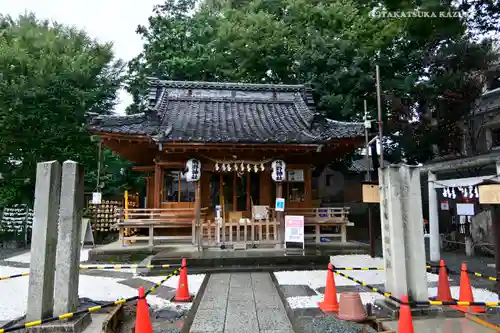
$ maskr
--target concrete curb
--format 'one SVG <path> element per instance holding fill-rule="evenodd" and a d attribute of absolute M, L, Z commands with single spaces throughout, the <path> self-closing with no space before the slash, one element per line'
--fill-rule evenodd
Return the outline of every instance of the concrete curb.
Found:
<path fill-rule="evenodd" d="M 197 311 L 200 303 L 203 296 L 209 280 L 211 274 L 207 273 L 205 276 L 203 281 L 193 301 L 193 303 L 188 313 L 185 318 L 183 326 L 180 332 L 181 333 L 189 333 Z"/>
<path fill-rule="evenodd" d="M 295 317 L 293 309 L 292 309 L 287 301 L 285 296 L 282 290 L 281 289 L 276 277 L 275 278 L 274 272 L 269 272 L 270 276 L 281 300 L 285 308 L 285 311 L 295 333 L 303 333 L 303 331 L 299 326 Z"/>
<path fill-rule="evenodd" d="M 102 325 L 102 333 L 115 333 L 119 332 L 119 328 L 123 319 L 123 304 L 121 304 L 117 306 L 106 316 Z"/>

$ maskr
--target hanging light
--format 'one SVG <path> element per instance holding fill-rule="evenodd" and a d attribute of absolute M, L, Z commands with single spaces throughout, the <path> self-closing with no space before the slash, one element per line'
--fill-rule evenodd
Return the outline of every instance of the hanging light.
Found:
<path fill-rule="evenodd" d="M 251 165 L 249 164 L 247 164 L 247 172 L 251 172 Z"/>
<path fill-rule="evenodd" d="M 230 172 L 231 172 L 232 168 L 231 170 L 231 165 L 229 164 L 227 164 L 227 171 Z"/>
<path fill-rule="evenodd" d="M 464 188 L 463 196 L 464 198 L 468 198 L 469 196 L 467 189 L 468 188 Z"/>
<path fill-rule="evenodd" d="M 452 199 L 456 199 L 456 195 L 455 188 L 453 188 L 452 191 Z"/>
<path fill-rule="evenodd" d="M 234 163 L 234 170 L 237 171 L 238 171 L 238 167 L 239 167 L 237 163 Z"/>
<path fill-rule="evenodd" d="M 258 172 L 258 168 L 257 165 L 254 165 L 254 172 L 257 173 Z"/>
<path fill-rule="evenodd" d="M 469 198 L 473 198 L 473 192 L 474 190 L 472 185 L 470 186 L 469 187 Z"/>
<path fill-rule="evenodd" d="M 240 166 L 240 170 L 243 171 L 245 170 L 245 167 L 243 161 Z"/>
<path fill-rule="evenodd" d="M 222 164 L 222 169 L 225 173 L 226 169 L 226 165 L 224 164 Z"/>
<path fill-rule="evenodd" d="M 474 189 L 474 194 L 475 198 L 479 198 L 478 186 L 477 185 Z"/>
<path fill-rule="evenodd" d="M 216 163 L 215 166 L 215 170 L 218 171 L 220 170 L 220 168 L 218 163 Z"/>
<path fill-rule="evenodd" d="M 443 190 L 442 194 L 444 198 L 447 198 L 447 192 L 446 188 L 443 188 Z"/>
<path fill-rule="evenodd" d="M 263 171 L 265 170 L 265 168 L 263 163 L 261 163 L 260 166 L 260 170 Z"/>

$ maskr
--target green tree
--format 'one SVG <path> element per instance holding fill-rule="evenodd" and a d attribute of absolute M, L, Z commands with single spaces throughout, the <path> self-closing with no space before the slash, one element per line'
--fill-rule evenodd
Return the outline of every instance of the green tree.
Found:
<path fill-rule="evenodd" d="M 361 120 L 364 99 L 368 100 L 372 116 L 376 116 L 375 63 L 380 66 L 384 104 L 384 120 L 387 124 L 385 135 L 393 140 L 387 148 L 395 160 L 406 159 L 411 162 L 424 162 L 432 157 L 431 143 L 440 139 L 442 148 L 457 140 L 456 129 L 449 125 L 432 129 L 424 114 L 440 109 L 441 124 L 450 124 L 470 111 L 470 101 L 477 98 L 482 83 L 478 74 L 486 70 L 491 63 L 492 58 L 490 41 L 476 42 L 471 34 L 471 26 L 485 33 L 491 27 L 472 18 L 440 17 L 440 12 L 467 10 L 444 1 L 432 0 L 418 3 L 390 1 L 259 0 L 204 1 L 197 10 L 193 0 L 176 0 L 157 7 L 149 20 L 149 26 L 137 30 L 145 41 L 143 52 L 130 63 L 127 83 L 136 103 L 130 112 L 137 112 L 145 91 L 147 77 L 155 76 L 163 79 L 233 81 L 260 83 L 310 83 L 314 89 L 318 109 L 328 116 L 338 119 Z M 417 9 L 435 14 L 435 17 L 395 17 L 373 14 L 391 11 L 408 11 Z M 458 94 L 471 97 L 462 101 L 458 113 L 455 105 L 442 103 L 442 94 Z M 494 12 L 495 6 L 490 6 L 488 10 Z"/>
<path fill-rule="evenodd" d="M 110 114 L 114 106 L 116 93 L 121 84 L 122 62 L 114 60 L 111 44 L 102 44 L 90 38 L 85 32 L 59 24 L 37 20 L 33 14 L 26 14 L 16 19 L 0 15 L 0 172 L 3 176 L 3 183 L 0 189 L 0 203 L 6 204 L 32 201 L 35 179 L 36 163 L 41 161 L 56 160 L 63 161 L 68 159 L 79 161 L 89 172 L 96 167 L 96 145 L 91 140 L 86 128 L 86 119 L 89 113 L 98 114 Z M 90 177 L 85 177 L 90 186 L 96 181 Z"/>

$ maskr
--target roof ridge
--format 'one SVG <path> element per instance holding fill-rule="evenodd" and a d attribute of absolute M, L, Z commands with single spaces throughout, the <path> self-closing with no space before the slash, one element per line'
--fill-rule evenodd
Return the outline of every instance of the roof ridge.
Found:
<path fill-rule="evenodd" d="M 163 80 L 156 78 L 149 78 L 149 82 L 150 86 L 158 86 L 170 88 L 195 89 L 227 89 L 234 90 L 257 91 L 270 91 L 295 92 L 308 90 L 309 86 L 305 84 L 298 84 L 294 85 L 288 84 L 263 84 L 247 83 L 225 82 L 194 81 L 185 81 Z"/>
<path fill-rule="evenodd" d="M 259 98 L 251 97 L 253 98 L 237 97 L 232 97 L 220 96 L 216 97 L 212 96 L 168 96 L 168 99 L 172 101 L 191 101 L 198 102 L 196 101 L 203 102 L 227 102 L 250 103 L 257 103 L 274 104 L 272 103 L 281 104 L 287 103 L 291 104 L 295 104 L 293 99 L 274 99 L 276 100 L 265 98 Z"/>

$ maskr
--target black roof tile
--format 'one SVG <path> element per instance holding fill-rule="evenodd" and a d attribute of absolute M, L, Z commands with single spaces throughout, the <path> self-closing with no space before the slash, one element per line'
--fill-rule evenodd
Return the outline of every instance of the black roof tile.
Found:
<path fill-rule="evenodd" d="M 311 89 L 303 85 L 278 85 L 196 82 L 163 81 L 152 79 L 149 97 L 149 109 L 146 113 L 128 116 L 101 116 L 91 120 L 90 129 L 95 132 L 105 132 L 151 136 L 157 142 L 179 141 L 184 142 L 257 143 L 322 143 L 330 140 L 363 136 L 363 123 L 340 122 L 328 119 L 317 121 L 322 117 L 317 117 L 311 97 Z"/>

